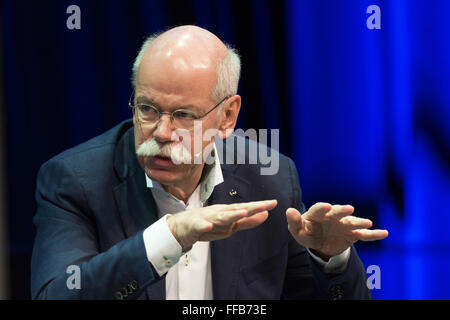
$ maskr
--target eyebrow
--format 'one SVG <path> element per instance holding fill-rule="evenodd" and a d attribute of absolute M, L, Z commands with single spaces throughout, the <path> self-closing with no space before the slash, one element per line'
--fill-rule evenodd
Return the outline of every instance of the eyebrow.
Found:
<path fill-rule="evenodd" d="M 137 97 L 136 98 L 136 103 L 139 104 L 149 104 L 156 107 L 160 107 L 154 100 L 145 96 L 139 96 Z"/>
<path fill-rule="evenodd" d="M 136 104 L 148 104 L 153 106 L 161 110 L 162 109 L 160 105 L 157 103 L 151 98 L 144 96 L 139 96 L 137 97 L 136 98 Z M 174 108 L 173 107 L 173 111 L 181 109 L 185 110 L 194 111 L 198 113 L 202 112 L 201 111 L 197 106 L 191 104 L 187 104 L 187 105 L 178 106 Z"/>

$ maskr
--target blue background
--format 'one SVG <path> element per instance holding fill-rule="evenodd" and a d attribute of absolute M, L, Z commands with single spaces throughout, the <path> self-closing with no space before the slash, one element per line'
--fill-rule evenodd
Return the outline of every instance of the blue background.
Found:
<path fill-rule="evenodd" d="M 280 129 L 281 151 L 295 159 L 304 193 L 304 202 L 308 207 L 318 201 L 354 204 L 357 215 L 373 219 L 376 228 L 387 228 L 390 234 L 386 241 L 356 244 L 365 266 L 378 265 L 381 269 L 381 290 L 373 290 L 373 297 L 380 299 L 450 299 L 450 279 L 444 275 L 450 266 L 449 202 L 450 198 L 450 26 L 448 20 L 450 1 L 374 1 L 329 1 L 307 0 L 275 1 L 262 0 L 244 1 L 207 0 L 185 1 L 84 1 L 76 0 L 22 1 L 0 0 L 0 38 L 3 57 L 3 99 L 6 124 L 8 225 L 11 298 L 29 298 L 29 266 L 35 230 L 31 222 L 36 206 L 33 198 L 37 169 L 47 160 L 58 153 L 101 133 L 131 116 L 127 103 L 131 91 L 130 80 L 132 63 L 143 40 L 152 33 L 181 24 L 195 24 L 206 28 L 237 48 L 242 56 L 243 68 L 239 92 L 244 100 L 237 128 L 257 128 Z M 368 30 L 366 8 L 373 3 L 381 7 L 381 30 Z M 66 8 L 74 3 L 81 8 L 81 30 L 68 30 Z"/>

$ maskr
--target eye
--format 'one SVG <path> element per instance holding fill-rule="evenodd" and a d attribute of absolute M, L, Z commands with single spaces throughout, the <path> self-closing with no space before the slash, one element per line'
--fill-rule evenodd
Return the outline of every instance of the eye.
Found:
<path fill-rule="evenodd" d="M 158 113 L 158 112 L 154 107 L 147 105 L 138 105 L 139 111 L 144 115 L 157 115 Z"/>
<path fill-rule="evenodd" d="M 180 111 L 182 110 L 174 112 L 173 117 L 177 119 L 189 120 L 190 119 L 194 119 L 198 118 L 193 114 L 185 111 Z"/>

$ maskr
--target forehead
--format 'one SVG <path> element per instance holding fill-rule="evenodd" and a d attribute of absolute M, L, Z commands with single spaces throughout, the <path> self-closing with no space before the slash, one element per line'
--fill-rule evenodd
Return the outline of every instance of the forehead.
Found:
<path fill-rule="evenodd" d="M 136 80 L 137 87 L 147 91 L 146 96 L 150 96 L 156 100 L 163 96 L 176 98 L 181 96 L 183 100 L 190 99 L 202 99 L 209 98 L 216 83 L 217 77 L 217 62 L 211 54 L 191 47 L 172 45 L 163 46 L 152 45 L 144 55 L 139 66 Z"/>
<path fill-rule="evenodd" d="M 212 78 L 210 73 L 205 71 L 193 72 L 183 72 L 175 73 L 165 72 L 165 70 L 159 66 L 148 65 L 148 67 L 139 73 L 136 84 L 136 103 L 149 103 L 163 110 L 167 111 L 182 108 L 202 112 L 214 102 L 211 97 L 211 94 L 215 85 L 215 73 Z"/>
<path fill-rule="evenodd" d="M 137 77 L 137 86 L 148 92 L 147 94 L 152 96 L 159 95 L 191 97 L 206 97 L 210 95 L 216 83 L 216 74 L 206 70 L 201 70 L 177 72 L 166 70 L 160 66 L 150 66 L 147 68 L 142 68 Z"/>

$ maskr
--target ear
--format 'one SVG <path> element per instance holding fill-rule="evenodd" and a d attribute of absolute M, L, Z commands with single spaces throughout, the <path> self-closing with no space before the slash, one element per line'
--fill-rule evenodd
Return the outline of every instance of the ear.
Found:
<path fill-rule="evenodd" d="M 222 107 L 221 112 L 221 121 L 218 129 L 219 131 L 219 136 L 223 139 L 227 138 L 233 131 L 235 127 L 239 113 L 241 105 L 241 98 L 239 95 L 235 95 L 227 99 L 226 104 Z"/>

